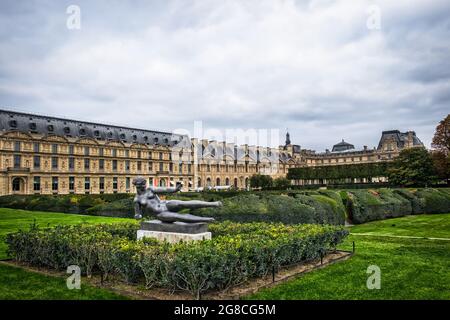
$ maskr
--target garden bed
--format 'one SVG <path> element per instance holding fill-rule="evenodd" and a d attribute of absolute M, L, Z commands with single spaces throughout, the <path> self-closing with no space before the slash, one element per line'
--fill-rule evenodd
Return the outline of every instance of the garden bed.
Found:
<path fill-rule="evenodd" d="M 238 300 L 244 297 L 258 292 L 259 290 L 272 287 L 300 276 L 304 274 L 327 266 L 334 263 L 346 260 L 352 256 L 352 252 L 336 250 L 328 253 L 321 259 L 295 264 L 291 266 L 283 267 L 275 272 L 275 277 L 271 274 L 258 278 L 252 279 L 242 284 L 221 292 L 209 292 L 199 297 L 204 300 Z M 117 277 L 106 282 L 102 281 L 101 275 L 94 275 L 89 278 L 85 276 L 81 278 L 81 285 L 86 284 L 109 290 L 115 293 L 135 299 L 150 300 L 191 300 L 193 296 L 184 291 L 177 290 L 173 291 L 161 288 L 148 289 L 142 286 L 124 283 Z M 3 264 L 19 267 L 31 272 L 58 277 L 67 278 L 68 275 L 64 272 L 52 270 L 42 267 L 38 267 L 32 266 L 26 263 L 22 263 L 12 260 L 7 261 L 2 261 Z"/>
<path fill-rule="evenodd" d="M 271 274 L 273 269 L 280 270 L 285 267 L 319 259 L 331 251 L 349 234 L 342 226 L 298 225 L 287 225 L 272 223 L 240 223 L 224 222 L 210 225 L 210 230 L 213 234 L 213 239 L 199 242 L 171 244 L 159 242 L 152 239 L 136 240 L 137 223 L 88 226 L 84 225 L 72 226 L 58 226 L 54 228 L 41 229 L 34 226 L 26 231 L 21 231 L 8 235 L 7 239 L 9 256 L 17 262 L 52 270 L 63 271 L 70 265 L 78 265 L 84 274 L 91 278 L 99 275 L 104 279 L 120 279 L 124 283 L 136 285 L 144 290 L 157 288 L 167 292 L 184 292 L 195 298 L 210 292 L 224 292 L 258 278 L 263 278 Z"/>

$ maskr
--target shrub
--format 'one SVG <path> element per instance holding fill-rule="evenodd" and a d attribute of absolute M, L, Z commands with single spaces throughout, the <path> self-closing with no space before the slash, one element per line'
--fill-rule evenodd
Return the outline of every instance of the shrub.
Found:
<path fill-rule="evenodd" d="M 347 210 L 353 223 L 362 223 L 370 221 L 402 216 L 412 214 L 435 213 L 446 213 L 450 211 L 450 195 L 447 189 L 434 189 L 428 188 L 426 189 L 388 189 L 366 190 L 351 190 L 346 193 Z"/>
<path fill-rule="evenodd" d="M 57 212 L 74 213 L 85 213 L 90 208 L 125 199 L 130 199 L 131 194 L 104 194 L 88 195 L 71 194 L 67 195 L 16 195 L 0 196 L 0 207 L 28 210 Z"/>
<path fill-rule="evenodd" d="M 266 275 L 274 268 L 317 258 L 329 250 L 333 250 L 349 234 L 343 227 L 311 225 L 284 225 L 280 223 L 244 223 L 224 222 L 209 225 L 213 235 L 212 240 L 172 244 L 151 239 L 136 241 L 126 236 L 131 225 L 124 224 L 89 226 L 59 226 L 54 228 L 40 229 L 34 226 L 27 231 L 21 231 L 7 235 L 8 253 L 16 260 L 60 270 L 71 264 L 78 264 L 86 275 L 96 272 L 102 274 L 104 279 L 113 274 L 120 276 L 125 282 L 137 282 L 145 278 L 146 287 L 159 287 L 174 290 L 185 290 L 198 298 L 201 293 L 210 290 L 223 290 L 258 276 Z M 135 231 L 139 227 L 135 224 Z"/>
<path fill-rule="evenodd" d="M 301 194 L 296 194 L 292 197 L 285 195 L 267 193 L 263 193 L 259 195 L 253 194 L 247 194 L 223 200 L 224 207 L 214 209 L 208 208 L 197 210 L 194 213 L 203 216 L 210 216 L 220 221 L 229 220 L 239 222 L 280 222 L 289 224 L 308 223 L 339 224 L 344 224 L 345 218 L 345 209 L 340 198 L 336 200 L 324 194 L 319 194 L 312 196 Z"/>

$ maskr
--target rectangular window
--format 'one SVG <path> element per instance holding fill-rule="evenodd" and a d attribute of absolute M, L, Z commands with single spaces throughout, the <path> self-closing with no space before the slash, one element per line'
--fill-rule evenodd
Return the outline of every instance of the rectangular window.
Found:
<path fill-rule="evenodd" d="M 52 152 L 53 154 L 57 154 L 58 152 L 58 145 L 56 144 L 52 144 Z"/>
<path fill-rule="evenodd" d="M 159 154 L 159 159 L 162 160 L 163 160 L 163 154 L 161 151 Z"/>
<path fill-rule="evenodd" d="M 51 158 L 52 164 L 52 169 L 58 169 L 58 159 L 57 157 L 53 157 Z"/>
<path fill-rule="evenodd" d="M 21 143 L 20 141 L 16 141 L 14 144 L 14 151 L 16 152 L 20 152 L 21 150 Z"/>
<path fill-rule="evenodd" d="M 53 191 L 57 191 L 58 189 L 58 177 L 52 177 L 52 189 Z"/>
<path fill-rule="evenodd" d="M 85 190 L 90 190 L 90 179 L 89 177 L 85 177 Z"/>
<path fill-rule="evenodd" d="M 149 186 L 153 186 L 154 182 L 153 178 L 151 176 L 149 179 Z"/>
<path fill-rule="evenodd" d="M 74 154 L 74 146 L 73 145 L 69 145 L 69 154 L 72 155 Z"/>
<path fill-rule="evenodd" d="M 89 170 L 90 168 L 90 159 L 84 159 L 84 168 L 85 170 Z"/>
<path fill-rule="evenodd" d="M 159 164 L 159 171 L 163 171 L 164 169 L 163 163 L 161 161 Z"/>
<path fill-rule="evenodd" d="M 125 162 L 125 170 L 128 171 L 130 170 L 130 162 L 131 161 L 127 160 Z"/>
<path fill-rule="evenodd" d="M 191 164 L 188 164 L 188 173 L 191 173 Z"/>
<path fill-rule="evenodd" d="M 102 156 L 103 158 L 104 154 L 104 148 L 99 148 L 99 156 Z"/>
<path fill-rule="evenodd" d="M 40 178 L 39 176 L 35 176 L 33 180 L 33 190 L 36 191 L 40 191 L 41 187 L 40 184 Z"/>
<path fill-rule="evenodd" d="M 104 190 L 105 183 L 105 179 L 104 177 L 100 177 L 99 180 L 99 186 L 100 190 Z"/>
<path fill-rule="evenodd" d="M 173 163 L 169 163 L 169 171 L 172 172 L 173 170 Z"/>
<path fill-rule="evenodd" d="M 129 158 L 129 150 L 125 150 L 125 157 L 128 158 Z"/>
<path fill-rule="evenodd" d="M 128 177 L 126 177 L 126 188 L 128 192 L 130 188 L 130 178 Z"/>
<path fill-rule="evenodd" d="M 33 159 L 33 168 L 36 169 L 40 169 L 40 156 L 34 156 Z"/>
<path fill-rule="evenodd" d="M 142 155 L 140 150 L 138 150 L 137 153 L 137 158 L 141 158 L 141 154 Z"/>
<path fill-rule="evenodd" d="M 117 157 L 117 150 L 116 149 L 112 149 L 112 155 L 113 157 Z"/>
<path fill-rule="evenodd" d="M 85 156 L 89 156 L 90 152 L 90 148 L 86 146 L 85 148 L 84 146 L 84 154 Z"/>
<path fill-rule="evenodd" d="M 142 170 L 142 163 L 143 162 L 139 161 L 137 163 L 137 170 L 140 171 Z"/>
<path fill-rule="evenodd" d="M 14 168 L 20 168 L 21 164 L 21 156 L 19 155 L 14 155 Z"/>
<path fill-rule="evenodd" d="M 69 165 L 69 170 L 74 170 L 75 164 L 75 159 L 72 157 L 69 158 L 68 167 Z"/>
<path fill-rule="evenodd" d="M 152 162 L 149 162 L 148 165 L 148 171 L 151 171 L 149 172 L 153 171 L 153 166 Z"/>
<path fill-rule="evenodd" d="M 104 159 L 99 159 L 99 170 L 104 170 Z"/>
<path fill-rule="evenodd" d="M 40 144 L 38 143 L 34 143 L 33 146 L 33 150 L 36 154 L 37 153 L 40 151 Z"/>
<path fill-rule="evenodd" d="M 112 169 L 113 171 L 117 171 L 117 160 L 113 160 L 112 163 Z"/>
<path fill-rule="evenodd" d="M 69 177 L 69 190 L 72 191 L 75 189 L 75 177 Z"/>
<path fill-rule="evenodd" d="M 118 179 L 117 177 L 113 177 L 113 190 L 117 190 L 118 186 Z"/>

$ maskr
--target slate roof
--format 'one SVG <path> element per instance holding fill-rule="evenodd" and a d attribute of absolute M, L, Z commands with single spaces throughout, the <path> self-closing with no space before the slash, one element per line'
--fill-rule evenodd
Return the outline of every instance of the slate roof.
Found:
<path fill-rule="evenodd" d="M 355 149 L 354 145 L 353 145 L 349 143 L 344 141 L 344 139 L 342 139 L 342 141 L 334 145 L 332 149 L 332 152 L 340 152 L 344 151 L 351 150 Z"/>
<path fill-rule="evenodd" d="M 7 131 L 14 130 L 27 133 L 34 133 L 46 135 L 56 135 L 70 137 L 89 137 L 97 140 L 116 141 L 127 143 L 138 143 L 152 145 L 172 146 L 181 140 L 186 141 L 186 136 L 171 134 L 173 133 L 125 127 L 74 120 L 12 111 L 0 109 L 0 131 Z"/>
<path fill-rule="evenodd" d="M 390 139 L 394 139 L 392 140 L 396 141 L 398 147 L 400 148 L 404 147 L 406 140 L 407 142 L 408 136 L 408 132 L 403 132 L 403 133 L 398 130 L 391 130 L 389 131 L 383 131 L 377 149 L 380 150 L 385 140 Z M 423 144 L 420 140 L 416 135 L 415 131 L 411 131 L 413 140 L 413 145 L 416 146 L 423 146 Z"/>

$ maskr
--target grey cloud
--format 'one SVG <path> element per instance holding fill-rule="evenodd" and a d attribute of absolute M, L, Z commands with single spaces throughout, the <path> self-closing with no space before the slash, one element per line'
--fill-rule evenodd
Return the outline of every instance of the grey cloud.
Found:
<path fill-rule="evenodd" d="M 343 138 L 357 145 L 376 146 L 382 129 L 414 130 L 428 146 L 436 125 L 448 112 L 450 96 L 450 46 L 446 40 L 450 35 L 450 4 L 446 1 L 377 1 L 381 11 L 381 31 L 371 31 L 366 28 L 367 8 L 373 2 L 323 1 L 144 1 L 135 1 L 1 1 L 0 9 L 0 105 L 27 111 L 161 130 L 180 128 L 191 129 L 195 120 L 202 120 L 205 127 L 225 128 L 278 128 L 282 134 L 289 127 L 293 142 L 309 148 L 324 150 Z M 82 30 L 67 31 L 65 9 L 70 3 L 81 6 Z"/>

